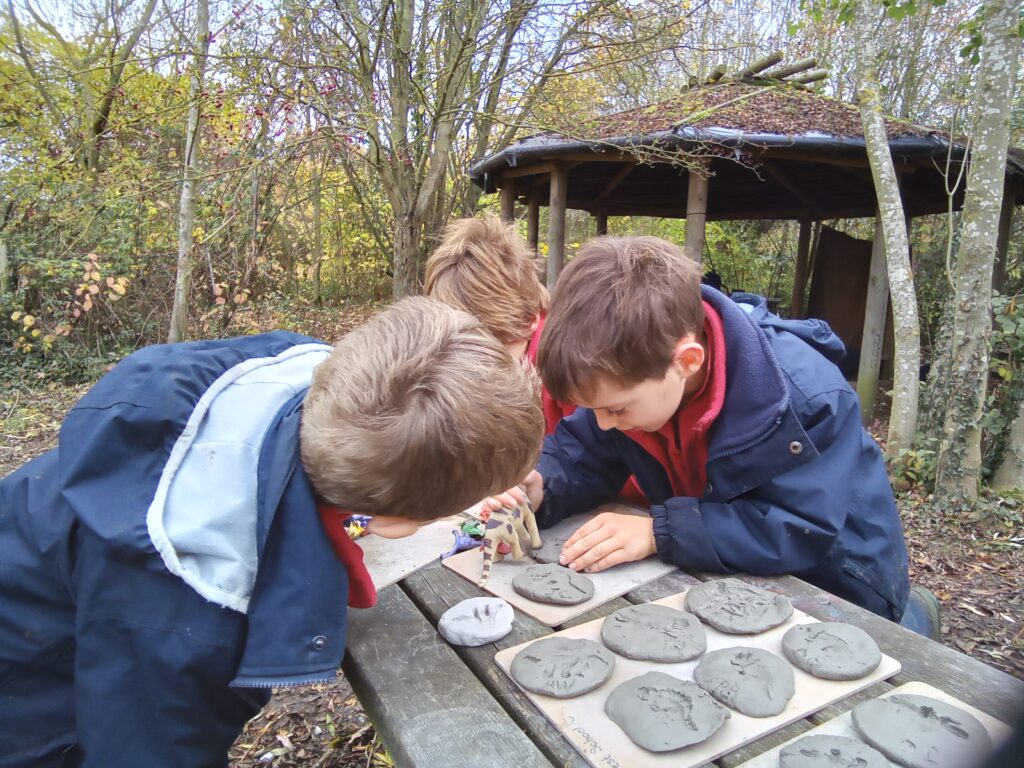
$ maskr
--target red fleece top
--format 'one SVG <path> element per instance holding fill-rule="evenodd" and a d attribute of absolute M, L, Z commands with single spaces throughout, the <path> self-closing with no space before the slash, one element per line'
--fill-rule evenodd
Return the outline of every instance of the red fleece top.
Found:
<path fill-rule="evenodd" d="M 363 561 L 363 551 L 350 537 L 344 525 L 348 513 L 337 507 L 319 500 L 318 511 L 322 524 L 336 555 L 347 571 L 349 583 L 349 591 L 348 606 L 355 608 L 369 608 L 376 604 L 377 594 L 369 573 Z"/>
<path fill-rule="evenodd" d="M 553 433 L 559 421 L 564 417 L 569 415 L 575 411 L 576 405 L 572 403 L 563 403 L 556 400 L 551 396 L 546 387 L 542 387 L 542 405 L 545 422 L 545 436 Z M 537 328 L 528 342 L 526 356 L 531 365 L 536 366 L 537 354 L 543 329 L 546 321 L 546 314 L 540 314 Z"/>
<path fill-rule="evenodd" d="M 706 467 L 708 452 L 708 430 L 720 412 L 725 399 L 726 367 L 725 339 L 721 318 L 708 303 L 704 301 L 705 319 L 704 326 L 707 375 L 700 389 L 683 402 L 673 417 L 657 431 L 629 430 L 624 433 L 659 461 L 666 470 L 675 496 L 702 497 L 706 484 Z"/>

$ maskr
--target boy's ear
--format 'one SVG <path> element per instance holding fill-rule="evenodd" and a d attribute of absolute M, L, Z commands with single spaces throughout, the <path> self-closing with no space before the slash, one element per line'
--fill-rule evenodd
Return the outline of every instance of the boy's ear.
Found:
<path fill-rule="evenodd" d="M 540 314 L 535 314 L 531 322 L 529 331 L 531 336 L 535 333 L 540 323 Z"/>
<path fill-rule="evenodd" d="M 673 356 L 673 360 L 680 368 L 681 374 L 685 377 L 689 377 L 697 373 L 703 364 L 706 356 L 704 347 L 691 334 L 678 341 Z"/>

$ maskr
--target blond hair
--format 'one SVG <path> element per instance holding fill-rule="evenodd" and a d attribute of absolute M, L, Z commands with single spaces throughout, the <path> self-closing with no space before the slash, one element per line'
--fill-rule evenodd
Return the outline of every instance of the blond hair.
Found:
<path fill-rule="evenodd" d="M 663 379 L 679 339 L 689 334 L 701 334 L 704 316 L 700 285 L 701 268 L 673 244 L 652 236 L 616 237 L 603 236 L 589 240 L 562 272 L 538 352 L 537 364 L 547 390 L 557 400 L 566 401 L 591 395 L 599 377 L 627 387 L 648 379 Z"/>
<path fill-rule="evenodd" d="M 505 225 L 493 215 L 457 220 L 449 225 L 439 246 L 427 260 L 425 278 L 425 294 L 475 315 L 505 345 L 529 339 L 534 318 L 548 309 L 548 294 L 538 277 L 536 263 L 530 250 L 510 225 Z"/>
<path fill-rule="evenodd" d="M 483 497 L 507 489 L 523 479 L 536 462 L 544 433 L 537 376 L 509 356 L 505 348 L 473 316 L 431 299 L 416 296 L 393 305 L 341 339 L 328 359 L 317 368 L 304 403 L 300 437 L 302 463 L 320 497 L 349 511 L 430 520 L 465 509 Z"/>

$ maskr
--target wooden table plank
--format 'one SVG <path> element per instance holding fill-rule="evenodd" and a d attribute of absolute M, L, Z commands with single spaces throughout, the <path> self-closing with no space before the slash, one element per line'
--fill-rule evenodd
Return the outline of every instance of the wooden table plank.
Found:
<path fill-rule="evenodd" d="M 551 767 L 552 763 L 510 717 L 441 637 L 404 592 L 397 585 L 381 591 L 376 608 L 350 611 L 348 649 L 343 669 L 363 707 L 397 765 L 407 768 L 473 768 L 519 766 Z"/>

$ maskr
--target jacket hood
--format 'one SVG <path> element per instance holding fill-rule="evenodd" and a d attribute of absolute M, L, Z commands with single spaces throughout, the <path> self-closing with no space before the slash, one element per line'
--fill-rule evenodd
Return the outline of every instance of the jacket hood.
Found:
<path fill-rule="evenodd" d="M 730 297 L 743 308 L 748 310 L 752 320 L 759 325 L 785 331 L 799 338 L 837 366 L 844 360 L 846 353 L 845 346 L 839 337 L 824 320 L 815 318 L 788 320 L 780 318 L 768 311 L 766 298 L 754 294 L 737 292 Z"/>

